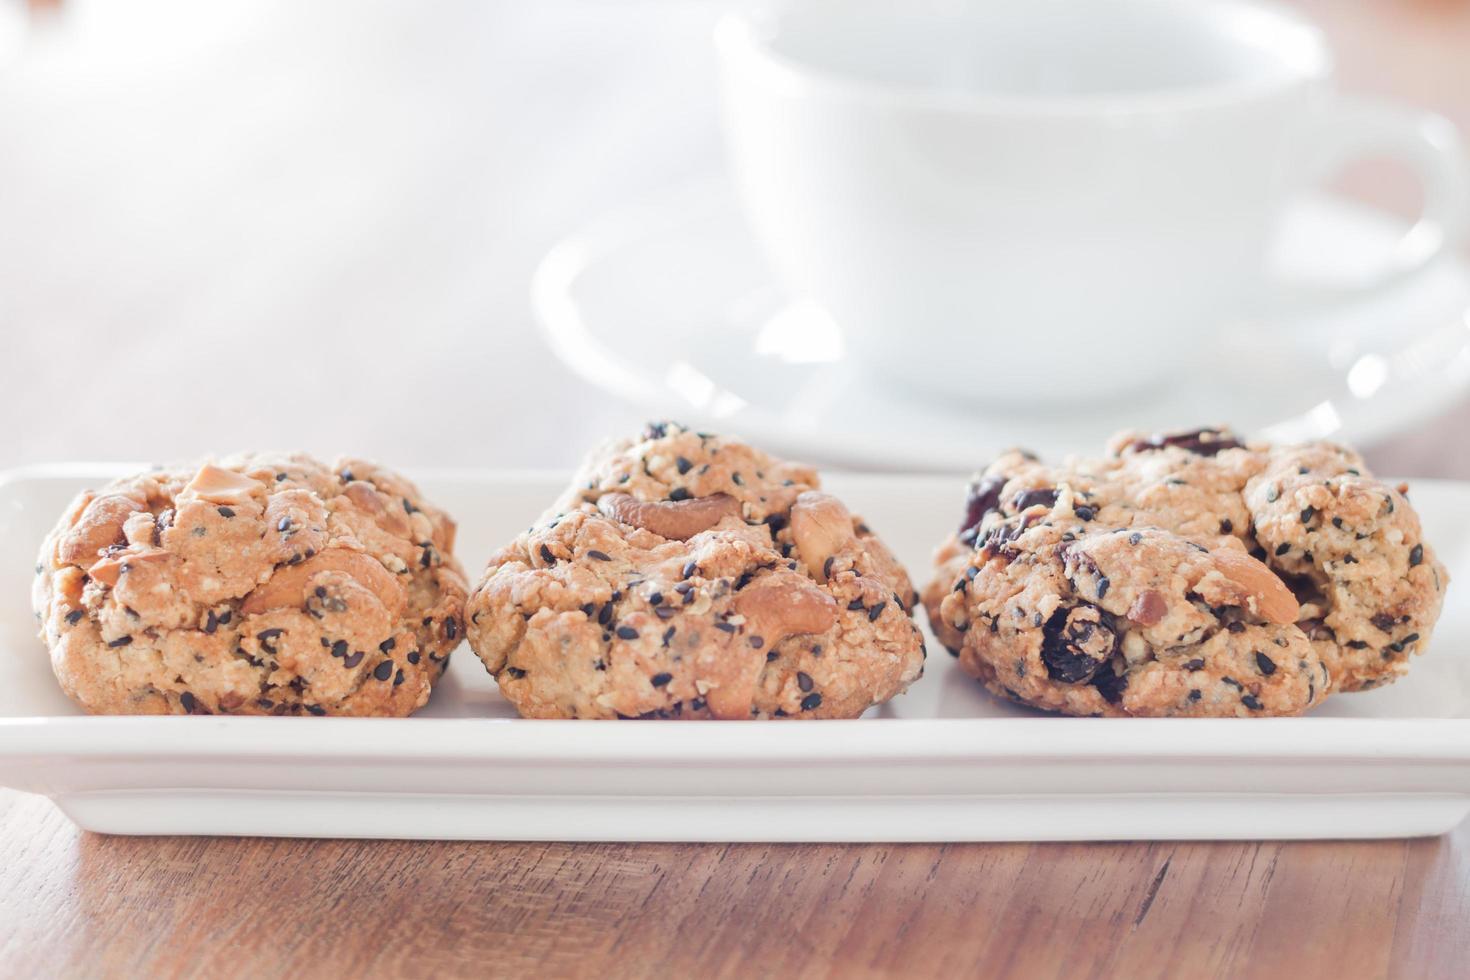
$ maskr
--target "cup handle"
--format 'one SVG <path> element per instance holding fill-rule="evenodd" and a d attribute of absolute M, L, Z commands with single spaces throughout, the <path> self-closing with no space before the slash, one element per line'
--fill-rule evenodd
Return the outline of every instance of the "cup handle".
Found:
<path fill-rule="evenodd" d="M 1424 203 L 1420 217 L 1398 242 L 1384 268 L 1366 282 L 1346 286 L 1284 285 L 1287 300 L 1315 306 L 1359 299 L 1411 278 L 1464 239 L 1470 214 L 1470 165 L 1456 125 L 1437 114 L 1379 100 L 1343 97 L 1335 101 L 1313 135 L 1311 153 L 1307 165 L 1310 182 L 1321 183 L 1332 177 L 1349 161 L 1372 155 L 1391 156 L 1407 163 L 1422 185 Z"/>

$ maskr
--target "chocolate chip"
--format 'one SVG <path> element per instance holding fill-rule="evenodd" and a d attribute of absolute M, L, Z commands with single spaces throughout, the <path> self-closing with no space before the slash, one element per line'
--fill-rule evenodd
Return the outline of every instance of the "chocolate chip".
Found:
<path fill-rule="evenodd" d="M 392 661 L 385 660 L 377 665 L 374 669 L 372 675 L 377 680 L 386 682 L 393 673 L 394 667 Z"/>
<path fill-rule="evenodd" d="M 1261 652 L 1256 652 L 1254 655 L 1257 666 L 1263 675 L 1269 676 L 1275 673 L 1277 668 L 1275 662 L 1270 659 L 1267 655 Z"/>
<path fill-rule="evenodd" d="M 661 672 L 654 675 L 650 678 L 650 683 L 655 687 L 665 687 L 672 679 L 673 675 L 669 672 Z"/>

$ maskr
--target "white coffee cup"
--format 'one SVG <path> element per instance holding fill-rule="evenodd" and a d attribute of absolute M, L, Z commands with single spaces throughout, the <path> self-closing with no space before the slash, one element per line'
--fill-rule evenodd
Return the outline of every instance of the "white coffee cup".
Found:
<path fill-rule="evenodd" d="M 1434 114 L 1333 96 L 1331 56 L 1317 28 L 1287 10 L 1235 0 L 1037 0 L 996 2 L 820 0 L 772 12 L 728 14 L 717 30 L 727 135 L 736 182 L 753 229 L 789 287 L 834 316 L 856 361 L 926 393 L 976 400 L 1077 399 L 1117 393 L 1211 369 L 1202 354 L 1221 329 L 1280 303 L 1292 287 L 1274 281 L 1267 259 L 1285 207 L 1293 195 L 1322 182 L 1352 158 L 1389 153 L 1409 165 L 1424 186 L 1425 210 L 1382 275 L 1362 289 L 1379 289 L 1422 268 L 1462 230 L 1467 210 L 1466 163 L 1454 126 Z M 1307 301 L 1328 304 L 1342 297 L 1313 294 Z"/>

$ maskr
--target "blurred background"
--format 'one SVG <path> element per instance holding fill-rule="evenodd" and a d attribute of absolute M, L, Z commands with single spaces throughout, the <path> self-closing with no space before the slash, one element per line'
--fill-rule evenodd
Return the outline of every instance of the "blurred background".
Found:
<path fill-rule="evenodd" d="M 561 364 L 534 324 L 529 282 L 544 253 L 597 215 L 723 168 L 711 28 L 725 5 L 701 0 L 565 0 L 441 3 L 249 0 L 29 3 L 0 1 L 0 467 L 59 460 L 157 460 L 260 446 L 370 455 L 401 466 L 570 467 L 591 443 L 637 426 L 648 412 L 600 390 Z M 1456 0 L 1315 1 L 1301 5 L 1329 34 L 1347 91 L 1380 94 L 1439 111 L 1470 132 L 1470 4 Z M 1463 460 L 1470 409 L 1461 401 L 1375 449 L 1374 462 L 1404 475 L 1470 474 Z M 1393 166 L 1369 161 L 1343 175 L 1338 187 L 1365 202 L 1407 216 L 1419 206 L 1414 182 Z"/>

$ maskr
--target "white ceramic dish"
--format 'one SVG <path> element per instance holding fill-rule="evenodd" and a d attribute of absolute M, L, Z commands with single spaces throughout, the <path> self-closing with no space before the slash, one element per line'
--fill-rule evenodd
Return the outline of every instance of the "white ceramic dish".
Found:
<path fill-rule="evenodd" d="M 1432 835 L 1453 828 L 1470 808 L 1470 608 L 1456 601 L 1458 582 L 1431 648 L 1402 683 L 1368 694 L 1339 696 L 1308 718 L 1232 721 L 1067 719 L 1045 716 L 994 701 L 966 679 L 931 638 L 929 672 L 910 692 L 862 720 L 847 722 L 546 722 L 517 720 L 469 650 L 461 647 L 425 712 L 411 719 L 167 717 L 85 717 L 62 696 L 53 680 L 28 607 L 29 580 L 37 542 L 74 492 L 122 470 L 92 466 L 30 469 L 0 478 L 0 785 L 50 796 L 81 828 L 112 833 L 565 840 L 840 841 L 1301 838 Z M 425 492 L 460 518 L 460 558 L 471 568 L 533 518 L 561 484 L 555 476 L 463 472 L 420 475 Z M 960 485 L 948 477 L 835 476 L 827 482 L 883 533 L 917 576 L 959 510 Z M 1433 540 L 1459 583 L 1470 582 L 1470 485 L 1422 483 L 1411 491 Z"/>
<path fill-rule="evenodd" d="M 550 345 L 563 361 L 587 381 L 653 413 L 736 432 L 785 455 L 862 469 L 969 472 L 1002 449 L 1020 445 L 1048 454 L 1095 450 L 1116 430 L 1224 421 L 1278 441 L 1330 437 L 1364 446 L 1410 427 L 1447 407 L 1470 386 L 1470 266 L 1448 257 L 1413 279 L 1349 307 L 1236 324 L 1221 337 L 1199 335 L 1198 369 L 1147 396 L 1062 405 L 1041 397 L 985 407 L 915 396 L 862 372 L 845 353 L 840 325 L 782 291 L 723 181 L 712 179 L 675 190 L 595 222 L 548 252 L 533 281 L 533 307 Z M 1379 212 L 1330 198 L 1308 197 L 1290 211 L 1274 266 L 1285 279 L 1331 291 L 1371 281 L 1393 253 L 1406 228 Z M 1057 336 L 1036 336 L 1037 360 L 1009 363 L 982 360 L 973 366 L 978 391 L 990 372 L 1045 373 L 1047 352 Z"/>

